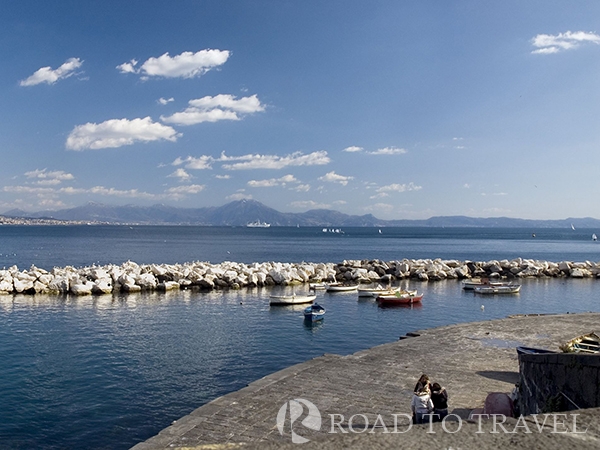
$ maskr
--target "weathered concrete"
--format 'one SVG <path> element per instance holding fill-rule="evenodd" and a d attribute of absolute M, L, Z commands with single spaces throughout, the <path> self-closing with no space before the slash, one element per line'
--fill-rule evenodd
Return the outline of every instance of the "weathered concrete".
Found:
<path fill-rule="evenodd" d="M 520 411 L 524 414 L 535 414 L 550 411 L 564 411 L 600 407 L 600 356 L 593 354 L 567 353 L 557 353 L 555 354 L 524 354 L 519 357 L 520 386 L 519 393 L 519 403 Z"/>
<path fill-rule="evenodd" d="M 223 448 L 243 446 L 247 448 L 299 448 L 291 443 L 289 420 L 283 437 L 275 426 L 278 412 L 291 399 L 304 399 L 316 404 L 323 419 L 321 429 L 314 431 L 302 426 L 303 415 L 298 419 L 296 431 L 310 441 L 302 448 L 377 448 L 398 447 L 415 449 L 426 448 L 495 448 L 511 445 L 518 448 L 564 449 L 567 445 L 579 449 L 600 447 L 600 413 L 597 409 L 585 410 L 577 423 L 578 430 L 588 429 L 586 433 L 553 433 L 546 426 L 543 434 L 536 432 L 511 434 L 502 432 L 492 433 L 492 422 L 481 424 L 482 433 L 477 433 L 480 425 L 462 421 L 463 426 L 458 433 L 444 433 L 441 424 L 434 424 L 432 434 L 426 425 L 415 426 L 405 433 L 363 433 L 341 433 L 341 428 L 349 429 L 349 418 L 355 415 L 354 427 L 359 430 L 367 419 L 371 425 L 381 416 L 385 426 L 393 430 L 393 414 L 408 414 L 413 386 L 422 372 L 447 388 L 450 398 L 450 412 L 466 419 L 472 409 L 482 407 L 488 392 L 511 392 L 519 378 L 516 345 L 554 349 L 567 340 L 594 329 L 600 322 L 600 313 L 583 314 L 510 317 L 506 319 L 448 326 L 415 332 L 415 336 L 346 356 L 326 355 L 291 367 L 258 380 L 241 390 L 221 397 L 199 408 L 150 439 L 135 446 L 134 450 L 153 450 L 173 448 Z M 343 415 L 342 427 L 335 427 L 336 433 L 331 435 L 331 414 L 339 421 Z M 398 417 L 398 429 L 403 430 L 410 426 L 406 418 Z M 510 419 L 506 428 L 512 430 L 517 420 Z"/>

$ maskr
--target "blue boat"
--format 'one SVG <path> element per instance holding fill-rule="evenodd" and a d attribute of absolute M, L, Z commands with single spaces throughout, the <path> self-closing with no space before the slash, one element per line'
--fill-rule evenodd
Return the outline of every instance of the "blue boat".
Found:
<path fill-rule="evenodd" d="M 304 309 L 304 314 L 305 320 L 312 322 L 318 321 L 323 319 L 326 311 L 324 307 L 316 303 L 315 303 Z"/>

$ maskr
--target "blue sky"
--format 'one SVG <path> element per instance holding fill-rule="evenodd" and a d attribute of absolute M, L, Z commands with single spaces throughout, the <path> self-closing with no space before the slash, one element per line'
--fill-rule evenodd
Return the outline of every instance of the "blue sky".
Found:
<path fill-rule="evenodd" d="M 110 204 L 165 204 L 181 207 L 219 206 L 236 199 L 251 198 L 284 212 L 301 212 L 316 208 L 334 209 L 349 214 L 371 214 L 384 219 L 417 219 L 440 215 L 501 216 L 540 219 L 600 216 L 600 203 L 593 200 L 600 189 L 600 1 L 364 1 L 344 0 L 170 1 L 0 0 L 0 90 L 0 150 L 0 212 L 16 208 L 32 211 L 63 209 L 92 201 Z"/>

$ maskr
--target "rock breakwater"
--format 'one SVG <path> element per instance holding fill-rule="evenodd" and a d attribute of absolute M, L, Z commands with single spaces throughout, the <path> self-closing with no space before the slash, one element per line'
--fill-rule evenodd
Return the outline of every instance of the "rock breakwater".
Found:
<path fill-rule="evenodd" d="M 518 258 L 511 260 L 495 260 L 484 262 L 433 259 L 383 261 L 377 260 L 346 260 L 340 263 L 292 263 L 270 262 L 247 264 L 232 262 L 213 264 L 206 262 L 192 262 L 180 264 L 148 264 L 142 265 L 129 261 L 120 265 L 111 265 L 76 268 L 69 266 L 61 268 L 56 267 L 49 271 L 33 266 L 26 270 L 19 270 L 16 265 L 0 271 L 0 293 L 91 295 L 158 290 L 188 289 L 211 290 L 282 285 L 290 285 L 329 281 L 341 281 L 357 283 L 390 282 L 403 279 L 419 280 L 424 282 L 448 279 L 465 279 L 485 276 L 498 279 L 541 277 L 600 278 L 600 263 L 589 262 L 552 262 Z"/>

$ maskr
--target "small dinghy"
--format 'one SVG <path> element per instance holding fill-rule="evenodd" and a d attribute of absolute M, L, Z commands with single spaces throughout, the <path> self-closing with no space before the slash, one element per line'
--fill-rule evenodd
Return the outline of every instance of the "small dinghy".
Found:
<path fill-rule="evenodd" d="M 305 308 L 304 313 L 305 320 L 311 322 L 322 320 L 326 311 L 324 307 L 316 303 L 312 305 Z"/>

